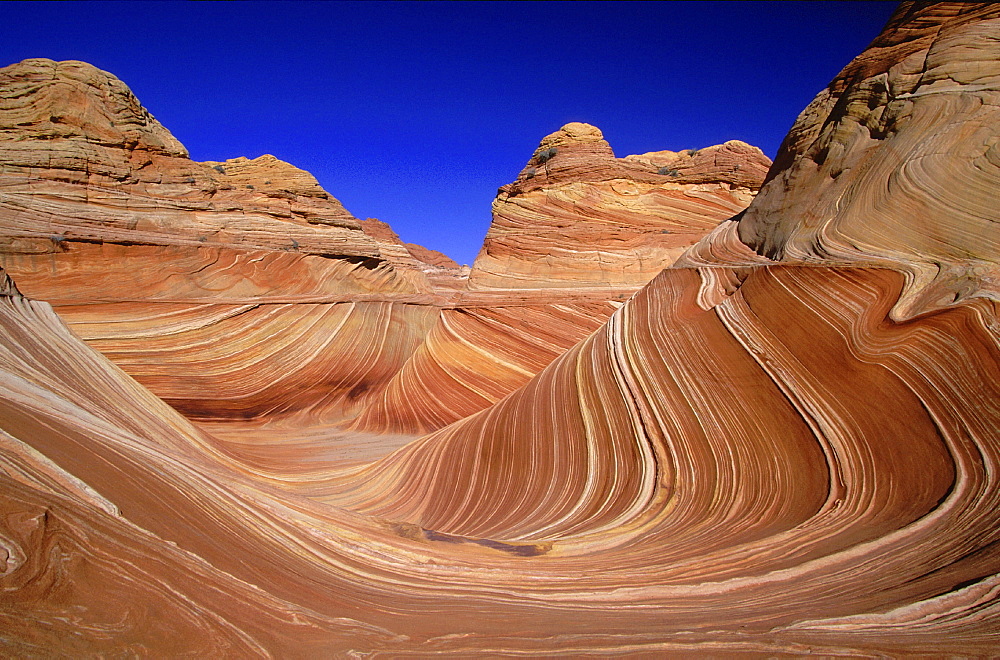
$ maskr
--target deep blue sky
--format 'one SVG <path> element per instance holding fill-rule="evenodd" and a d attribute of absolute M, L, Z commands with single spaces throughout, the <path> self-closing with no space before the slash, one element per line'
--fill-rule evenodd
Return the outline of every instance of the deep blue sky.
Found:
<path fill-rule="evenodd" d="M 309 171 L 356 216 L 385 219 L 406 240 L 438 249 L 465 263 L 472 263 L 490 222 L 490 203 L 498 187 L 514 179 L 542 137 L 572 120 L 598 125 L 618 156 L 664 149 L 698 148 L 736 138 L 757 145 L 772 157 L 797 114 L 829 80 L 876 36 L 895 6 L 895 2 L 656 3 L 555 2 L 551 3 L 295 2 L 259 3 L 69 2 L 61 3 L 0 3 L 0 67 L 30 57 L 85 60 L 118 76 L 199 161 L 269 153 Z"/>

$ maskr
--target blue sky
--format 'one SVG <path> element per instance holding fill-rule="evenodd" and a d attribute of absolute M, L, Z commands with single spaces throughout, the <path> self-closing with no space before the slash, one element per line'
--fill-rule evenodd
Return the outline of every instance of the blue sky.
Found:
<path fill-rule="evenodd" d="M 876 36 L 895 7 L 895 2 L 637 2 L 435 3 L 413 2 L 238 2 L 230 3 L 120 2 L 0 3 L 0 67 L 30 57 L 85 60 L 118 76 L 199 161 L 270 153 L 309 171 L 357 217 L 377 217 L 391 224 L 403 239 L 445 252 L 460 262 L 472 264 L 490 222 L 490 205 L 498 187 L 514 179 L 542 137 L 570 121 L 584 121 L 600 127 L 618 156 L 664 149 L 698 148 L 737 138 L 756 145 L 772 157 L 797 114 L 829 80 Z"/>

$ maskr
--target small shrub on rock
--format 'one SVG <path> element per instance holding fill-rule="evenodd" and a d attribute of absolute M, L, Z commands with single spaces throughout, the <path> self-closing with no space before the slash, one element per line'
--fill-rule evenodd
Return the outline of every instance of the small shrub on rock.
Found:
<path fill-rule="evenodd" d="M 557 154 L 557 148 L 551 147 L 546 149 L 539 153 L 537 160 L 541 163 L 545 163 Z"/>

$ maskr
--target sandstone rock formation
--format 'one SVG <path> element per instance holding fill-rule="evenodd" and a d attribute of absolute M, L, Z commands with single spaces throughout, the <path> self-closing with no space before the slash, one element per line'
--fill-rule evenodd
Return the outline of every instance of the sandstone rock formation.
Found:
<path fill-rule="evenodd" d="M 571 123 L 545 138 L 514 182 L 502 187 L 493 205 L 493 221 L 470 277 L 471 286 L 478 289 L 519 288 L 640 287 L 718 224 L 747 207 L 759 187 L 771 162 L 759 149 L 738 141 L 677 153 L 666 151 L 616 158 L 599 129 L 583 123 Z"/>
<path fill-rule="evenodd" d="M 996 203 L 1000 154 L 995 127 L 1000 123 L 997 24 L 990 9 L 973 5 L 947 5 L 919 10 L 920 20 L 907 20 L 903 11 L 863 55 L 854 60 L 803 112 L 782 145 L 776 165 L 759 199 L 738 223 L 738 238 L 764 256 L 786 262 L 872 264 L 906 269 L 909 283 L 896 313 L 911 315 L 973 296 L 996 294 L 995 265 L 1000 258 L 1000 207 Z"/>
<path fill-rule="evenodd" d="M 386 223 L 374 218 L 361 221 L 362 231 L 375 240 L 384 259 L 393 265 L 396 270 L 416 278 L 426 286 L 430 284 L 433 288 L 456 289 L 464 289 L 469 270 L 463 267 L 442 253 L 416 244 L 404 243 L 390 226 Z"/>
<path fill-rule="evenodd" d="M 606 300 L 575 301 L 570 299 L 560 303 L 516 304 L 481 306 L 468 305 L 441 310 L 436 323 L 402 368 L 371 398 L 351 426 L 355 430 L 383 433 L 422 433 L 435 430 L 488 407 L 523 385 L 558 356 L 601 326 L 621 304 Z"/>
<path fill-rule="evenodd" d="M 23 297 L 6 276 L 0 277 L 0 589 L 1 647 L 6 655 L 178 655 L 271 657 L 453 655 L 645 655 L 987 656 L 994 654 L 1000 629 L 1000 299 L 988 225 L 996 216 L 986 186 L 1000 167 L 989 155 L 1000 125 L 990 120 L 1000 59 L 987 56 L 1000 34 L 1000 10 L 993 5 L 903 3 L 880 37 L 799 117 L 761 193 L 746 211 L 718 227 L 621 306 L 586 289 L 568 290 L 561 317 L 581 339 L 564 351 L 548 330 L 556 308 L 543 290 L 450 292 L 434 302 L 383 300 L 135 305 L 129 317 L 123 303 L 53 306 Z M 448 421 L 404 391 L 447 397 L 441 409 L 460 409 L 454 383 L 464 383 L 487 407 L 414 440 L 399 429 L 437 427 Z M 205 409 L 176 391 L 169 406 L 153 392 L 178 387 L 170 375 L 199 364 Z M 943 154 L 968 175 L 943 192 L 922 178 Z M 300 423 L 347 414 L 335 389 L 355 392 L 355 429 Z M 266 367 L 235 370 L 232 354 L 211 349 L 220 334 Z M 509 362 L 498 379 L 525 383 L 504 396 L 487 375 L 501 357 Z M 143 385 L 111 363 L 142 354 Z M 537 348 L 499 341 L 519 325 Z M 279 390 L 302 392 L 300 409 L 288 410 Z M 272 365 L 302 363 L 313 376 L 286 374 Z M 249 401 L 243 421 L 228 402 Z M 211 390 L 229 385 L 230 393 L 212 401 Z M 180 343 L 198 357 L 185 364 Z M 889 95 L 868 94 L 882 82 Z"/>
<path fill-rule="evenodd" d="M 633 256 L 629 280 L 588 294 L 586 279 L 551 294 L 465 292 L 469 271 L 439 253 L 402 242 L 389 226 L 375 219 L 357 221 L 307 173 L 271 156 L 196 164 L 118 79 L 83 63 L 31 60 L 3 69 L 4 104 L 0 109 L 4 140 L 0 156 L 0 209 L 7 219 L 0 227 L 0 261 L 31 296 L 54 303 L 74 330 L 163 399 L 201 421 L 251 419 L 253 424 L 279 416 L 306 415 L 311 423 L 352 424 L 354 429 L 384 433 L 420 433 L 436 429 L 498 401 L 599 325 L 655 271 L 635 267 Z M 742 182 L 729 147 L 712 158 L 653 153 L 637 166 L 641 172 L 673 162 L 692 181 L 716 164 L 736 183 Z M 592 156 L 570 149 L 559 160 L 583 171 L 567 175 L 574 181 L 605 177 L 614 159 L 608 147 Z M 590 212 L 605 224 L 617 222 L 611 210 L 628 197 L 608 190 Z M 715 225 L 719 209 L 704 207 L 687 217 L 699 236 Z M 545 208 L 534 232 L 544 234 L 552 219 Z M 557 167 L 550 179 L 557 184 L 565 173 Z"/>
<path fill-rule="evenodd" d="M 271 156 L 206 164 L 191 161 L 182 145 L 142 107 L 132 93 L 115 77 L 84 63 L 34 59 L 0 69 L 0 215 L 0 263 L 21 282 L 27 294 L 40 298 L 127 300 L 158 298 L 211 299 L 280 295 L 365 294 L 374 290 L 419 293 L 421 286 L 401 277 L 382 259 L 377 244 L 363 233 L 357 220 L 322 189 L 311 175 Z M 131 260 L 141 260 L 152 277 L 134 276 Z"/>
<path fill-rule="evenodd" d="M 373 300 L 337 302 L 156 303 L 152 305 L 116 302 L 59 303 L 56 308 L 72 331 L 178 410 L 199 421 L 271 425 L 283 417 L 282 428 L 318 425 L 346 426 L 367 432 L 415 434 L 436 429 L 489 406 L 522 385 L 566 349 L 598 328 L 622 303 L 583 297 L 556 303 L 546 301 L 470 301 L 456 307 Z"/>
<path fill-rule="evenodd" d="M 485 407 L 521 385 L 560 352 L 603 322 L 616 307 L 606 302 L 632 290 L 564 298 L 550 309 L 551 298 L 463 297 L 468 271 L 438 252 L 403 243 L 387 224 L 372 219 L 358 222 L 307 173 L 271 156 L 196 164 L 118 79 L 85 63 L 31 60 L 3 69 L 0 156 L 0 264 L 22 281 L 27 294 L 56 304 L 73 329 L 168 402 L 200 419 L 263 419 L 302 413 L 313 423 L 331 423 L 361 415 L 370 399 L 376 409 L 358 423 L 383 431 L 415 433 L 434 429 Z M 485 371 L 460 364 L 469 348 L 497 365 Z M 434 377 L 436 396 L 427 397 L 425 367 L 450 374 L 449 378 Z M 434 348 L 423 347 L 406 373 L 418 375 L 417 381 L 403 376 L 402 366 L 425 338 Z M 491 320 L 470 333 L 464 319 L 485 313 Z M 357 331 L 373 342 L 368 349 L 352 338 Z M 529 304 L 530 328 L 521 306 Z"/>

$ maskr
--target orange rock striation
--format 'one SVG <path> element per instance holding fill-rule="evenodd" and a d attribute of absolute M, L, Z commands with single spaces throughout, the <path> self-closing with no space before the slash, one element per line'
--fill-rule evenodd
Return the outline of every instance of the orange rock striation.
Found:
<path fill-rule="evenodd" d="M 484 409 L 520 387 L 558 356 L 601 326 L 621 304 L 605 300 L 575 301 L 571 299 L 561 303 L 512 305 L 468 306 L 441 310 L 437 322 L 400 370 L 371 398 L 351 426 L 355 430 L 383 433 L 422 433 L 437 429 Z"/>
<path fill-rule="evenodd" d="M 442 253 L 416 244 L 404 243 L 390 226 L 386 223 L 374 218 L 361 221 L 362 230 L 377 242 L 381 254 L 397 271 L 409 274 L 419 281 L 427 282 L 435 289 L 464 289 L 469 269 L 460 265 Z"/>
<path fill-rule="evenodd" d="M 406 434 L 433 430 L 495 402 L 524 383 L 554 357 L 600 325 L 635 287 L 568 296 L 466 293 L 468 271 L 441 254 L 403 241 L 384 222 L 354 219 L 311 175 L 271 156 L 196 164 L 118 79 L 85 63 L 30 60 L 3 69 L 0 156 L 0 263 L 21 282 L 27 294 L 54 303 L 75 331 L 158 395 L 198 420 L 263 421 L 296 414 L 311 423 L 342 423 L 359 416 L 356 428 Z M 496 367 L 485 370 L 463 364 L 468 350 Z"/>
<path fill-rule="evenodd" d="M 997 20 L 990 7 L 973 4 L 944 4 L 914 11 L 918 19 L 901 10 L 867 51 L 853 61 L 804 110 L 786 138 L 758 199 L 736 223 L 727 223 L 716 230 L 729 236 L 728 244 L 744 243 L 762 256 L 787 263 L 870 264 L 905 270 L 908 284 L 893 316 L 903 318 L 973 296 L 997 294 L 996 264 L 1000 258 L 1000 237 L 995 230 L 1000 214 L 996 201 L 1000 156 L 995 127 L 1000 121 L 997 61 L 1000 53 L 996 40 Z M 720 242 L 709 242 L 715 253 L 705 256 L 708 263 L 719 258 Z"/>
<path fill-rule="evenodd" d="M 22 282 L 27 294 L 49 300 L 211 299 L 383 292 L 414 293 L 428 288 L 402 277 L 382 260 L 377 244 L 362 232 L 360 224 L 307 173 L 271 156 L 204 163 L 191 161 L 182 145 L 142 107 L 127 87 L 113 76 L 85 63 L 34 59 L 0 69 L 0 209 L 0 264 Z M 134 261 L 141 260 L 147 272 L 135 272 Z"/>
<path fill-rule="evenodd" d="M 55 303 L 73 329 L 159 396 L 197 419 L 265 421 L 276 416 L 310 415 L 310 423 L 340 423 L 357 417 L 355 429 L 385 433 L 417 433 L 433 430 L 490 405 L 523 384 L 551 360 L 598 327 L 652 272 L 629 284 L 587 293 L 588 281 L 554 292 L 464 291 L 469 271 L 439 253 L 402 242 L 389 226 L 375 219 L 357 221 L 309 175 L 271 156 L 196 164 L 118 79 L 83 63 L 31 60 L 3 69 L 4 104 L 0 111 L 5 140 L 0 156 L 0 208 L 10 220 L 0 227 L 0 262 L 22 283 L 29 295 Z M 577 168 L 601 173 L 603 155 L 577 161 Z M 701 217 L 701 234 L 716 223 Z M 663 162 L 692 158 L 657 155 Z"/>
<path fill-rule="evenodd" d="M 517 180 L 501 188 L 493 206 L 493 221 L 470 277 L 470 285 L 477 289 L 522 288 L 641 287 L 720 222 L 746 208 L 762 182 L 770 162 L 759 149 L 738 141 L 679 153 L 664 151 L 616 158 L 600 130 L 587 124 L 571 123 L 543 139 Z"/>
<path fill-rule="evenodd" d="M 989 120 L 1000 59 L 987 55 L 1000 34 L 1000 10 L 993 5 L 903 3 L 880 37 L 799 117 L 761 193 L 746 212 L 721 225 L 619 308 L 546 366 L 523 366 L 525 384 L 490 406 L 416 439 L 377 428 L 412 400 L 387 386 L 371 398 L 367 428 L 278 433 L 216 423 L 196 425 L 78 339 L 47 303 L 24 299 L 5 276 L 0 285 L 0 512 L 2 649 L 9 655 L 188 654 L 221 656 L 596 655 L 992 655 L 1000 632 L 1000 321 L 995 281 L 1000 265 L 976 239 L 996 216 L 984 187 L 1000 166 L 987 156 L 1000 124 Z M 337 383 L 355 388 L 364 369 L 381 369 L 375 344 L 406 346 L 384 365 L 412 391 L 435 389 L 445 370 L 421 381 L 438 355 L 488 374 L 497 358 L 462 342 L 495 321 L 497 291 L 455 295 L 455 308 L 385 300 L 301 305 L 302 330 L 285 338 L 290 364 L 322 335 L 332 343 L 320 370 L 343 370 Z M 213 333 L 258 326 L 263 337 L 286 325 L 276 302 L 245 309 L 219 303 L 213 311 L 167 306 L 159 323 L 138 312 L 123 324 L 169 356 L 171 330 L 192 346 L 210 344 Z M 940 153 L 968 155 L 977 170 L 937 198 L 919 182 Z M 522 291 L 517 314 L 498 319 L 502 326 L 538 327 L 531 291 Z M 585 299 L 582 286 L 563 315 L 599 315 L 607 300 Z M 902 95 L 865 95 L 905 71 L 916 77 Z M 303 397 L 311 411 L 330 408 L 333 380 Z M 94 334 L 105 331 L 107 308 L 83 305 Z M 334 344 L 354 338 L 367 356 L 355 359 Z M 122 333 L 89 339 L 110 355 Z M 832 177 L 823 168 L 846 153 L 851 164 Z M 446 421 L 404 411 L 414 425 L 436 426 Z M 386 318 L 382 332 L 367 322 L 366 305 Z M 273 406 L 252 385 L 229 398 L 248 397 Z M 882 133 L 858 116 L 891 118 Z M 397 326 L 427 327 L 426 341 Z M 162 370 L 162 388 L 183 361 Z M 241 313 L 253 322 L 226 326 Z M 198 356 L 211 371 L 214 355 Z"/>
<path fill-rule="evenodd" d="M 187 415 L 204 422 L 248 423 L 254 426 L 291 415 L 301 421 L 286 424 L 350 426 L 366 432 L 414 434 L 433 430 L 487 407 L 525 383 L 554 358 L 599 327 L 621 304 L 615 301 L 572 299 L 562 303 L 539 302 L 468 304 L 458 307 L 379 301 L 217 304 L 159 303 L 154 305 L 126 303 L 60 304 L 55 308 L 75 333 L 156 394 Z"/>

